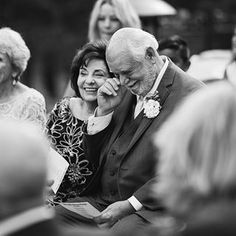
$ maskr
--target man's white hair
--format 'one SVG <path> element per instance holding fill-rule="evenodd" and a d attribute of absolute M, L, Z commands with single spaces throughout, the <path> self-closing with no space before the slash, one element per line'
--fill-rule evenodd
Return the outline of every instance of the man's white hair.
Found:
<path fill-rule="evenodd" d="M 131 56 L 137 61 L 141 61 L 141 60 L 145 54 L 147 48 L 152 48 L 156 51 L 157 50 L 159 45 L 157 41 L 153 35 L 147 32 L 140 29 L 134 28 L 122 28 L 114 33 L 109 43 L 107 50 L 107 55 L 108 59 L 116 57 L 117 54 L 122 55 L 126 55 Z"/>
<path fill-rule="evenodd" d="M 0 52 L 7 53 L 12 63 L 19 69 L 20 73 L 20 75 L 24 72 L 27 66 L 28 61 L 30 57 L 30 51 L 28 47 L 26 46 L 25 42 L 19 33 L 7 27 L 4 27 L 0 29 Z"/>

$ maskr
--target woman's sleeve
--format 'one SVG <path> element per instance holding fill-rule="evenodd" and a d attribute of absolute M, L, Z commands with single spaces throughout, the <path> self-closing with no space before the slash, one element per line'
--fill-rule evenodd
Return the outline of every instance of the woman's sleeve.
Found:
<path fill-rule="evenodd" d="M 38 125 L 43 129 L 41 130 L 45 130 L 46 124 L 46 104 L 43 95 L 38 92 L 36 93 L 34 93 L 30 96 L 28 98 L 25 105 L 25 108 L 22 115 L 23 115 L 24 119 L 27 120 L 31 121 Z"/>

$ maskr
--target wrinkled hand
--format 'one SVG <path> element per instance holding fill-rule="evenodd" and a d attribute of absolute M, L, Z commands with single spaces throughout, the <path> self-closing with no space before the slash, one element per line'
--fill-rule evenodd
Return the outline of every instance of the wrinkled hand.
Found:
<path fill-rule="evenodd" d="M 123 201 L 119 201 L 114 203 L 110 205 L 103 211 L 102 211 L 100 215 L 94 218 L 95 222 L 97 223 L 100 228 L 109 228 L 111 227 L 120 219 L 135 212 L 135 210 L 129 202 L 130 201 L 127 200 Z"/>
<path fill-rule="evenodd" d="M 106 80 L 106 82 L 98 89 L 97 98 L 98 105 L 97 112 L 97 116 L 101 116 L 106 115 L 111 112 L 119 105 L 122 100 L 124 93 L 126 89 L 122 86 L 121 87 L 120 81 L 116 78 L 110 78 Z"/>

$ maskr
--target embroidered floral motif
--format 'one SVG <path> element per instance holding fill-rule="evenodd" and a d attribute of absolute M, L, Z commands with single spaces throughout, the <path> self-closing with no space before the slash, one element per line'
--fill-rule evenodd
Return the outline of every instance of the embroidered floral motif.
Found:
<path fill-rule="evenodd" d="M 52 145 L 58 153 L 60 153 L 69 163 L 69 167 L 62 182 L 58 191 L 54 199 L 57 202 L 66 201 L 67 199 L 77 197 L 85 186 L 89 181 L 93 174 L 92 169 L 91 163 L 85 158 L 84 153 L 82 146 L 82 127 L 83 121 L 80 120 L 73 116 L 69 107 L 69 98 L 65 98 L 55 105 L 55 107 L 49 117 L 47 124 L 47 133 Z"/>
<path fill-rule="evenodd" d="M 161 109 L 161 106 L 159 102 L 160 98 L 159 100 L 159 94 L 157 90 L 155 93 L 146 97 L 144 101 L 144 116 L 148 118 L 155 118 L 159 113 Z"/>

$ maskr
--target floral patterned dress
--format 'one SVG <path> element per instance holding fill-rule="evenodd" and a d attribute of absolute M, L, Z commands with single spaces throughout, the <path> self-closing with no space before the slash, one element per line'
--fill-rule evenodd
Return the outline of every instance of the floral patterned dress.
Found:
<path fill-rule="evenodd" d="M 49 116 L 46 127 L 47 134 L 51 142 L 52 147 L 68 161 L 69 167 L 54 199 L 55 202 L 59 202 L 66 201 L 70 198 L 77 197 L 88 182 L 91 178 L 93 173 L 92 171 L 92 167 L 88 160 L 85 159 L 84 152 L 82 146 L 82 123 L 84 122 L 73 116 L 72 112 L 69 106 L 70 98 L 64 98 L 56 104 Z"/>

